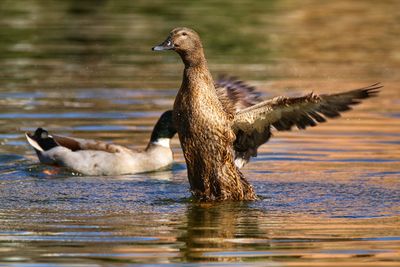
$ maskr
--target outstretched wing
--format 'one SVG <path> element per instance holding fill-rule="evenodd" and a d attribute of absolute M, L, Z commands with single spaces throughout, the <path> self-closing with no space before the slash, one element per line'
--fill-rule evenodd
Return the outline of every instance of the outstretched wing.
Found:
<path fill-rule="evenodd" d="M 250 158 L 257 156 L 257 148 L 268 141 L 271 136 L 271 126 L 280 131 L 289 130 L 295 125 L 300 129 L 304 129 L 309 126 L 313 126 L 326 121 L 326 118 L 332 118 L 340 116 L 340 112 L 351 109 L 350 106 L 360 103 L 362 99 L 374 96 L 377 94 L 382 86 L 378 83 L 367 87 L 337 94 L 325 95 L 316 95 L 312 93 L 306 96 L 294 98 L 282 97 L 278 97 L 264 101 L 250 107 L 238 111 L 235 117 L 233 127 L 236 135 L 236 139 L 234 143 L 235 155 L 235 163 L 239 168 L 246 164 Z"/>
<path fill-rule="evenodd" d="M 340 112 L 350 110 L 352 105 L 358 104 L 363 99 L 375 96 L 383 86 L 378 83 L 366 87 L 336 94 L 317 95 L 312 93 L 305 96 L 292 98 L 286 97 L 278 97 L 268 100 L 262 102 L 240 111 L 235 116 L 233 128 L 235 132 L 241 132 L 248 133 L 254 131 L 262 132 L 271 126 L 280 131 L 292 130 L 293 125 L 300 129 L 304 129 L 309 126 L 315 126 L 319 123 L 325 122 L 327 118 L 334 118 L 340 116 Z"/>

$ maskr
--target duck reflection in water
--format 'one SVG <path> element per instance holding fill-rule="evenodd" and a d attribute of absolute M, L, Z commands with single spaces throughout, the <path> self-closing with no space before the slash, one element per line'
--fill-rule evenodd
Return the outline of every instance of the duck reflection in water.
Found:
<path fill-rule="evenodd" d="M 241 256 L 227 256 L 210 255 L 214 253 L 217 254 L 222 251 L 236 251 L 237 247 L 243 245 L 243 239 L 253 240 L 254 237 L 265 237 L 266 233 L 259 227 L 260 218 L 265 218 L 265 212 L 254 208 L 250 208 L 247 202 L 222 202 L 217 204 L 203 203 L 194 203 L 188 206 L 186 213 L 187 223 L 177 240 L 185 244 L 181 250 L 182 256 L 189 261 L 199 261 L 203 260 L 212 261 L 239 261 Z M 264 247 L 268 246 L 268 243 L 263 243 Z M 242 240 L 236 243 L 235 240 Z"/>

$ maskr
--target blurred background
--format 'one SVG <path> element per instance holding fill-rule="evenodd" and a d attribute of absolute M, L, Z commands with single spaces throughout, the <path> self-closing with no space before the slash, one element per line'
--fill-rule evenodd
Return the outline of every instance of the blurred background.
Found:
<path fill-rule="evenodd" d="M 27 266 L 31 263 L 61 264 L 75 262 L 98 266 L 108 262 L 178 265 L 193 261 L 200 266 L 222 261 L 227 266 L 265 266 L 266 262 L 294 266 L 323 266 L 340 262 L 348 267 L 399 263 L 400 143 L 400 0 L 377 1 L 261 0 L 222 1 L 134 0 L 0 0 L 0 265 Z M 54 169 L 40 165 L 33 150 L 27 144 L 23 132 L 42 127 L 59 134 L 110 141 L 136 149 L 145 147 L 154 123 L 163 111 L 171 108 L 181 81 L 183 66 L 178 56 L 171 52 L 152 52 L 151 47 L 164 41 L 170 30 L 179 26 L 193 27 L 201 36 L 210 68 L 214 76 L 225 74 L 236 76 L 255 86 L 265 98 L 280 95 L 299 95 L 310 92 L 331 93 L 358 88 L 377 82 L 385 85 L 378 98 L 368 99 L 340 118 L 306 131 L 276 132 L 270 142 L 259 149 L 259 156 L 242 170 L 254 186 L 261 200 L 256 202 L 204 206 L 191 203 L 184 162 L 177 137 L 172 142 L 176 162 L 170 171 L 117 177 L 83 177 L 67 170 L 54 174 Z"/>
<path fill-rule="evenodd" d="M 271 80 L 304 79 L 316 81 L 349 80 L 355 82 L 397 80 L 400 59 L 399 42 L 399 1 L 340 1 L 334 2 L 308 0 L 297 3 L 290 1 L 197 1 L 144 1 L 70 0 L 66 1 L 26 0 L 17 1 L 2 0 L 0 4 L 1 41 L 0 45 L 1 89 L 36 88 L 45 89 L 49 88 L 130 87 L 165 88 L 179 85 L 181 63 L 173 53 L 153 53 L 150 48 L 164 39 L 172 28 L 179 26 L 193 27 L 202 37 L 211 69 L 215 73 L 226 72 L 238 75 L 248 80 Z"/>

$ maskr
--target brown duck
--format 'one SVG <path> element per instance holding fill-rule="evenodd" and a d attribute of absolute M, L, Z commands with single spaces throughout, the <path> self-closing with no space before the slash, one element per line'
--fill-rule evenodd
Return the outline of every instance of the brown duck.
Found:
<path fill-rule="evenodd" d="M 153 47 L 154 51 L 173 50 L 179 54 L 184 64 L 183 80 L 175 100 L 173 112 L 173 121 L 179 137 L 187 165 L 189 182 L 193 196 L 201 201 L 222 200 L 253 200 L 257 198 L 253 188 L 235 165 L 235 151 L 247 153 L 269 139 L 271 125 L 278 130 L 290 130 L 294 125 L 301 129 L 326 121 L 325 117 L 332 118 L 340 116 L 340 112 L 349 110 L 351 105 L 360 103 L 360 99 L 366 98 L 376 95 L 382 86 L 376 84 L 363 88 L 336 94 L 324 95 L 309 94 L 298 98 L 278 97 L 264 101 L 250 107 L 237 111 L 226 101 L 218 97 L 212 77 L 209 71 L 199 36 L 194 30 L 187 28 L 175 28 L 170 33 L 166 40 L 158 46 Z"/>

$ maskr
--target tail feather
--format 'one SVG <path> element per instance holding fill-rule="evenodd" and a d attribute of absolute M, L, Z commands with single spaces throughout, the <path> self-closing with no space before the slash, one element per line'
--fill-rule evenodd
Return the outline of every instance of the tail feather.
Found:
<path fill-rule="evenodd" d="M 27 139 L 29 143 L 36 151 L 41 152 L 47 151 L 55 147 L 59 146 L 58 144 L 49 133 L 45 130 L 41 128 L 39 128 L 33 133 L 35 134 L 25 133 Z"/>

